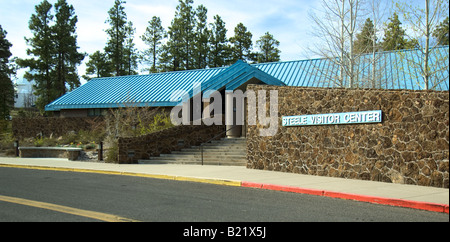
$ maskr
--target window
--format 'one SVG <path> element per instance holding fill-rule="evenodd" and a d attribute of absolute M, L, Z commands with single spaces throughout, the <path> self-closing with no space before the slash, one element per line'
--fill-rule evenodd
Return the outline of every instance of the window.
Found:
<path fill-rule="evenodd" d="M 92 117 L 97 116 L 103 116 L 104 114 L 104 110 L 102 109 L 89 109 L 88 112 L 88 116 Z"/>

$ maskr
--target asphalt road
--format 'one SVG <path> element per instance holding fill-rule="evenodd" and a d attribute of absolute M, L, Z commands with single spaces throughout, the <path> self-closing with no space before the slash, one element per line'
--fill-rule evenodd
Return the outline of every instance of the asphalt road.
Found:
<path fill-rule="evenodd" d="M 105 221 L 108 215 L 133 220 L 151 222 L 303 222 L 394 222 L 407 221 L 420 222 L 424 221 L 449 222 L 448 214 L 374 204 L 301 194 L 239 187 L 233 187 L 199 183 L 123 176 L 8 168 L 0 168 L 0 222 L 71 221 Z M 85 211 L 100 213 L 98 217 L 87 216 Z"/>

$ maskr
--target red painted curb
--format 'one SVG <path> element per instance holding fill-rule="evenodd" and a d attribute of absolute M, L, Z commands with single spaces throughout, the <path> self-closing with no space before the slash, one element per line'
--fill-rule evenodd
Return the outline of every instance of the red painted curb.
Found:
<path fill-rule="evenodd" d="M 320 190 L 303 188 L 297 187 L 268 184 L 257 183 L 247 182 L 241 182 L 241 186 L 244 187 L 257 188 L 271 190 L 281 191 L 306 194 L 322 196 L 324 191 Z"/>
<path fill-rule="evenodd" d="M 281 191 L 297 193 L 313 195 L 344 199 L 386 205 L 424 210 L 436 212 L 449 213 L 449 205 L 415 201 L 371 196 L 328 191 L 296 187 L 279 185 L 267 184 L 250 182 L 242 181 L 241 184 L 242 187 L 256 188 L 263 189 Z"/>
<path fill-rule="evenodd" d="M 299 193 L 312 195 L 323 196 L 323 191 L 319 190 L 302 188 L 296 187 L 284 186 L 272 185 L 268 184 L 264 184 L 263 187 L 263 189 L 274 190 L 278 190 L 282 191 L 289 192 Z"/>
<path fill-rule="evenodd" d="M 242 187 L 257 188 L 262 188 L 262 184 L 261 183 L 257 183 L 242 181 L 241 184 Z"/>
<path fill-rule="evenodd" d="M 441 212 L 441 213 L 445 212 L 445 207 L 449 208 L 448 205 L 425 202 L 407 200 L 391 198 L 387 198 L 371 196 L 344 193 L 336 192 L 324 191 L 324 196 L 336 198 L 366 202 L 378 204 L 395 206 L 402 207 L 411 208 L 430 211 L 437 212 Z M 448 214 L 448 208 L 447 211 Z"/>

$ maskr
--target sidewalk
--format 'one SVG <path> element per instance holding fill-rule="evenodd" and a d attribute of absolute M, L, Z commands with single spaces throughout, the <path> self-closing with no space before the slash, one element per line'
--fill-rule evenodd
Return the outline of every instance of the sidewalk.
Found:
<path fill-rule="evenodd" d="M 0 157 L 0 167 L 14 167 L 36 169 L 47 169 L 80 172 L 87 172 L 150 177 L 156 178 L 211 183 L 225 185 L 257 188 L 301 193 L 374 203 L 449 213 L 449 189 L 411 185 L 389 183 L 347 179 L 306 175 L 249 169 L 238 166 L 209 166 L 189 165 L 143 164 L 130 165 L 124 164 L 112 164 L 78 161 L 69 161 L 65 159 L 43 158 L 20 158 Z"/>

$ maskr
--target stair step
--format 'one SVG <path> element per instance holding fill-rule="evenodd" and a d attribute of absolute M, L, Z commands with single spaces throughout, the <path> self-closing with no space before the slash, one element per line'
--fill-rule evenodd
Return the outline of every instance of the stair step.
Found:
<path fill-rule="evenodd" d="M 235 144 L 243 144 L 247 143 L 247 140 L 246 139 L 240 140 L 232 140 L 226 139 L 223 139 L 219 140 L 213 140 L 207 143 L 218 143 Z"/>
<path fill-rule="evenodd" d="M 138 163 L 141 164 L 172 164 L 201 165 L 202 163 L 201 161 L 197 161 L 177 160 L 139 160 Z M 203 165 L 214 165 L 233 166 L 243 166 L 247 165 L 245 160 L 241 161 L 235 161 L 231 162 L 223 161 L 205 161 L 204 159 Z"/>
<path fill-rule="evenodd" d="M 223 147 L 224 148 L 203 148 L 203 153 L 216 152 L 228 153 L 229 152 L 234 153 L 232 152 L 243 153 L 247 153 L 247 150 L 245 149 L 235 149 Z M 173 153 L 182 153 L 186 152 L 189 153 L 196 152 L 201 153 L 201 149 L 196 149 L 198 148 L 192 149 L 193 148 L 189 148 L 187 149 L 183 149 L 179 151 L 173 151 Z"/>
<path fill-rule="evenodd" d="M 214 140 L 209 143 L 203 144 L 201 146 L 195 146 L 183 149 L 180 151 L 175 151 L 170 154 L 162 154 L 158 157 L 151 157 L 148 159 L 139 161 L 140 164 L 202 164 L 202 155 L 201 150 L 203 150 L 203 165 L 217 165 L 240 166 L 244 166 L 248 163 L 246 158 L 247 150 L 246 138 L 223 138 L 219 140 Z"/>
<path fill-rule="evenodd" d="M 218 145 L 214 146 L 202 146 L 202 149 L 205 150 L 245 150 L 245 151 L 247 150 L 246 147 L 232 146 L 221 146 Z M 192 150 L 196 150 L 200 151 L 201 150 L 200 146 L 193 146 L 195 147 L 188 148 L 184 148 L 183 151 L 185 150 L 188 151 Z"/>
<path fill-rule="evenodd" d="M 201 156 L 181 155 L 175 155 L 173 156 L 165 156 L 155 157 L 151 157 L 147 160 L 197 160 L 201 161 Z M 237 161 L 246 160 L 246 156 L 226 156 L 228 157 L 220 156 L 204 156 L 203 159 L 204 160 L 224 161 Z"/>
<path fill-rule="evenodd" d="M 222 156 L 226 156 L 230 155 L 235 156 L 233 155 L 241 156 L 245 156 L 246 154 L 246 152 L 242 151 L 209 151 L 205 152 L 204 150 L 203 155 L 205 156 L 209 155 Z M 175 151 L 170 154 L 161 154 L 161 156 L 174 155 L 197 155 L 201 156 L 201 152 L 199 151 Z"/>
<path fill-rule="evenodd" d="M 237 149 L 241 148 L 245 148 L 248 146 L 244 145 L 226 145 L 215 143 L 216 144 L 209 143 L 207 144 L 203 144 L 202 147 L 207 148 L 218 148 L 222 147 L 237 148 Z M 196 146 L 194 148 L 198 147 L 200 146 Z"/>
<path fill-rule="evenodd" d="M 200 159 L 202 158 L 201 155 L 173 155 L 167 154 L 169 155 L 162 155 L 159 157 L 150 157 L 150 160 L 163 159 L 172 159 L 183 160 L 196 159 Z M 228 160 L 239 159 L 244 159 L 247 157 L 244 155 L 230 155 L 226 156 L 208 155 L 204 155 L 203 158 L 204 160 L 209 159 L 224 160 L 224 159 Z"/>
<path fill-rule="evenodd" d="M 140 163 L 153 164 L 202 164 L 202 160 L 176 160 L 162 159 L 160 160 L 140 160 Z M 227 161 L 211 160 L 203 160 L 203 164 L 223 164 L 246 165 L 247 162 L 244 160 Z"/>

